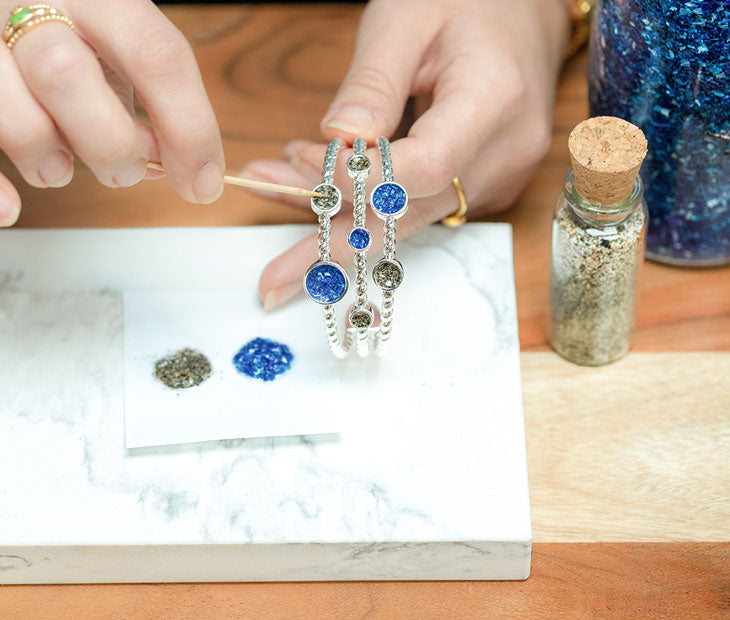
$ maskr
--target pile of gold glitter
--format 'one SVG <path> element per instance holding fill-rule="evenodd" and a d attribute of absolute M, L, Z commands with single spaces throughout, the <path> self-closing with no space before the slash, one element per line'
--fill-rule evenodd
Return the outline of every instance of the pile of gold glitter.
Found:
<path fill-rule="evenodd" d="M 185 348 L 158 360 L 155 364 L 155 377 L 169 388 L 180 389 L 193 387 L 201 384 L 211 376 L 212 368 L 210 361 L 203 353 L 191 348 Z"/>

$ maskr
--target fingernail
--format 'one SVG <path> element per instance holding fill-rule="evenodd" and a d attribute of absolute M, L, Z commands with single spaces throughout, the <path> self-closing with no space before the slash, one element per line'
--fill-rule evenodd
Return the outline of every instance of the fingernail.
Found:
<path fill-rule="evenodd" d="M 300 171 L 301 167 L 302 161 L 301 157 L 297 154 L 290 158 L 289 162 L 292 168 L 297 171 Z"/>
<path fill-rule="evenodd" d="M 156 170 L 148 169 L 143 179 L 144 181 L 153 180 L 157 180 L 162 179 L 166 177 L 166 172 Z"/>
<path fill-rule="evenodd" d="M 277 289 L 273 289 L 267 292 L 263 300 L 262 305 L 264 311 L 268 312 L 281 305 L 295 296 L 302 290 L 302 283 L 290 283 L 280 287 Z"/>
<path fill-rule="evenodd" d="M 282 150 L 282 156 L 286 159 L 290 159 L 294 156 L 299 154 L 306 148 L 315 143 L 310 140 L 297 139 L 299 140 L 293 140 L 286 144 Z"/>
<path fill-rule="evenodd" d="M 10 197 L 0 192 L 0 214 L 7 212 L 4 216 L 0 215 L 0 227 L 9 227 L 14 225 L 17 221 L 20 211 L 20 204 L 13 203 L 9 205 Z"/>
<path fill-rule="evenodd" d="M 73 158 L 66 151 L 59 149 L 48 154 L 43 160 L 38 170 L 38 175 L 45 184 L 50 187 L 61 187 L 67 185 L 71 180 L 73 176 Z"/>
<path fill-rule="evenodd" d="M 347 106 L 338 111 L 334 114 L 324 123 L 326 127 L 338 129 L 356 135 L 367 133 L 373 125 L 375 120 L 373 113 L 369 110 L 356 106 Z"/>
<path fill-rule="evenodd" d="M 265 162 L 263 162 L 254 164 L 253 171 L 249 165 L 240 171 L 239 177 L 249 180 L 253 180 L 267 182 L 276 182 L 275 179 L 276 175 Z"/>
<path fill-rule="evenodd" d="M 147 159 L 140 158 L 130 165 L 115 174 L 112 180 L 117 187 L 128 187 L 137 183 L 143 179 L 147 172 Z"/>
<path fill-rule="evenodd" d="M 202 203 L 209 203 L 215 201 L 223 193 L 223 173 L 219 164 L 214 161 L 209 161 L 198 171 L 193 184 L 193 190 L 198 201 Z"/>

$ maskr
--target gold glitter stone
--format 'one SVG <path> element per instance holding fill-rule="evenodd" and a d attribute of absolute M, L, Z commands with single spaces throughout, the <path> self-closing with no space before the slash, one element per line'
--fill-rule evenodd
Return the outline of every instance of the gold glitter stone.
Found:
<path fill-rule="evenodd" d="M 323 184 L 316 187 L 315 191 L 326 195 L 322 197 L 314 197 L 311 199 L 317 208 L 322 211 L 330 211 L 336 208 L 338 199 L 338 195 L 336 189 L 332 186 L 328 184 Z"/>
<path fill-rule="evenodd" d="M 347 168 L 355 172 L 361 172 L 366 170 L 370 168 L 371 164 L 369 159 L 365 156 L 361 155 L 354 155 L 348 159 L 347 164 Z"/>
<path fill-rule="evenodd" d="M 354 327 L 359 328 L 365 328 L 369 327 L 372 323 L 373 319 L 372 315 L 368 312 L 364 310 L 355 310 L 349 315 L 350 322 Z"/>
<path fill-rule="evenodd" d="M 400 285 L 403 279 L 403 272 L 396 263 L 389 261 L 380 261 L 373 269 L 373 279 L 379 287 L 385 290 L 394 290 Z"/>

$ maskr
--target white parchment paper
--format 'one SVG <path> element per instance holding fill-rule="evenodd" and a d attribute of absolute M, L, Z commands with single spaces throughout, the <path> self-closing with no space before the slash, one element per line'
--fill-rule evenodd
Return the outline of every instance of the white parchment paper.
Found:
<path fill-rule="evenodd" d="M 263 313 L 253 292 L 217 291 L 128 292 L 124 294 L 125 398 L 126 444 L 127 448 L 232 438 L 333 433 L 340 430 L 336 409 L 326 404 L 338 402 L 340 384 L 335 360 L 324 354 L 323 327 L 315 324 L 304 327 L 298 317 L 301 306 L 296 304 L 272 313 Z M 288 345 L 294 355 L 291 369 L 269 382 L 248 377 L 235 369 L 232 359 L 241 346 L 255 337 L 263 337 Z M 205 354 L 212 363 L 212 376 L 200 385 L 184 389 L 171 389 L 154 377 L 154 364 L 157 359 L 185 347 L 195 348 Z"/>

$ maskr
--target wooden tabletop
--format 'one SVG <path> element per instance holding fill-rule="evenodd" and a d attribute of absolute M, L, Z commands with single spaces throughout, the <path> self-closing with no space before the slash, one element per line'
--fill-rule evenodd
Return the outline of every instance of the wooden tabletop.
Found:
<path fill-rule="evenodd" d="M 671 617 L 730 618 L 730 285 L 730 269 L 684 270 L 646 263 L 641 281 L 637 331 L 633 352 L 620 362 L 597 370 L 572 366 L 550 352 L 546 342 L 550 218 L 568 166 L 567 135 L 574 125 L 587 116 L 584 56 L 567 64 L 558 91 L 551 151 L 514 208 L 492 219 L 514 225 L 517 289 L 534 540 L 532 575 L 526 582 L 398 582 L 40 586 L 0 586 L 0 618 L 364 618 Z M 346 69 L 360 9 L 340 6 L 238 6 L 170 8 L 165 10 L 193 44 L 222 129 L 229 168 L 234 172 L 253 157 L 277 156 L 284 143 L 297 136 L 318 139 L 318 123 Z M 0 166 L 20 188 L 24 204 L 19 227 L 96 226 L 239 225 L 314 221 L 307 213 L 228 188 L 219 202 L 209 206 L 189 205 L 176 196 L 166 181 L 147 182 L 130 189 L 104 189 L 81 165 L 68 189 L 38 190 L 25 186 L 6 160 Z M 327 39 L 312 35 L 325 29 L 332 34 Z"/>

